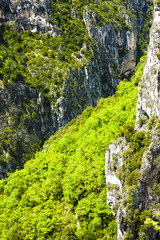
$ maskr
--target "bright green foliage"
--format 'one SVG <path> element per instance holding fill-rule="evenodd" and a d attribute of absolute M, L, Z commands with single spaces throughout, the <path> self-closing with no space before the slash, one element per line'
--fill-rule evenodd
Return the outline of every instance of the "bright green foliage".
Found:
<path fill-rule="evenodd" d="M 142 178 L 140 170 L 142 163 L 142 157 L 144 153 L 148 148 L 153 141 L 151 131 L 146 132 L 144 131 L 139 132 L 133 132 L 132 136 L 129 139 L 128 146 L 129 144 L 129 149 L 124 153 L 123 158 L 123 165 L 121 170 L 118 175 L 124 182 L 125 188 L 122 190 L 127 192 L 127 199 L 125 199 L 123 203 L 125 208 L 126 214 L 124 221 L 126 225 L 127 229 L 124 239 L 128 240 L 135 239 L 144 240 L 147 232 L 153 231 L 153 229 L 160 232 L 159 222 L 160 216 L 158 211 L 159 209 L 159 205 L 158 201 L 160 194 L 160 184 L 155 183 L 153 187 L 154 194 L 158 200 L 153 200 L 158 203 L 154 209 L 151 207 L 147 209 L 140 208 L 135 210 L 135 203 L 134 205 L 135 197 L 137 192 L 138 184 Z M 148 124 L 148 128 L 153 130 L 158 129 L 159 125 L 157 117 L 153 115 L 150 120 Z M 126 124 L 126 126 L 129 130 L 131 128 L 130 124 Z M 128 130 L 126 128 L 124 133 L 128 134 Z M 154 168 L 155 163 L 153 160 L 152 165 Z M 151 146 L 149 149 L 151 150 Z"/>
<path fill-rule="evenodd" d="M 124 136 L 129 142 L 130 140 L 130 139 L 132 136 L 134 132 L 134 124 L 132 122 L 128 122 L 123 126 L 122 131 L 122 136 Z"/>
<path fill-rule="evenodd" d="M 142 163 L 142 157 L 145 151 L 148 150 L 152 151 L 152 147 L 149 147 L 153 140 L 151 131 L 145 132 L 146 131 L 134 132 L 130 138 L 128 143 L 129 149 L 124 153 L 123 158 L 123 164 L 122 169 L 118 175 L 123 180 L 124 184 L 123 192 L 127 192 L 127 198 L 123 202 L 125 209 L 126 215 L 124 221 L 126 225 L 127 230 L 124 239 L 129 240 L 134 239 L 145 240 L 147 235 L 151 232 L 153 232 L 153 229 L 160 232 L 160 228 L 159 224 L 160 216 L 159 212 L 160 206 L 159 202 L 160 190 L 160 184 L 155 183 L 153 187 L 153 184 L 151 187 L 155 196 L 153 203 L 156 203 L 156 206 L 152 209 L 153 206 L 147 206 L 144 210 L 144 205 L 135 210 L 135 197 L 137 193 L 137 189 L 142 177 L 140 170 Z M 156 116 L 152 116 L 148 124 L 148 128 L 154 131 L 159 128 L 159 122 Z M 131 128 L 130 124 L 125 124 L 129 130 Z M 154 168 L 156 164 L 154 160 L 152 163 L 152 167 Z M 125 132 L 128 133 L 127 129 L 125 129 Z"/>
<path fill-rule="evenodd" d="M 153 229 L 160 232 L 159 219 L 160 221 L 160 215 L 159 213 L 155 214 L 153 208 L 152 210 L 152 206 L 149 210 L 145 210 L 141 211 L 141 212 L 136 209 L 135 211 L 134 209 L 133 220 L 133 221 L 136 227 L 135 230 L 136 238 L 141 240 L 145 240 L 146 238 L 146 234 L 147 230 L 149 232 L 153 231 Z M 127 238 L 127 234 L 125 239 L 133 239 L 130 237 Z"/>
<path fill-rule="evenodd" d="M 146 225 L 150 227 L 153 227 L 155 230 L 160 232 L 160 229 L 159 222 L 157 222 L 150 218 L 147 218 L 145 222 Z"/>
<path fill-rule="evenodd" d="M 19 32 L 15 31 L 9 26 L 0 26 L 0 88 L 3 86 L 13 85 L 14 89 L 14 82 L 21 81 L 25 84 L 35 88 L 37 91 L 37 96 L 41 92 L 45 98 L 46 103 L 52 100 L 52 106 L 56 108 L 56 101 L 62 94 L 62 86 L 67 78 L 69 73 L 69 68 L 77 68 L 84 64 L 88 61 L 84 55 L 80 65 L 71 54 L 75 51 L 79 51 L 83 44 L 87 45 L 82 54 L 91 56 L 91 49 L 94 45 L 87 35 L 87 31 L 84 27 L 82 21 L 75 20 L 71 26 L 71 30 L 76 39 L 74 41 L 72 46 L 66 41 L 73 41 L 73 35 L 70 40 L 67 40 L 66 35 L 59 36 L 52 38 L 49 33 L 45 35 L 28 32 Z M 30 99 L 25 96 L 22 100 L 18 110 L 15 111 L 14 101 L 10 105 L 8 110 L 2 108 L 2 113 L 3 115 L 5 110 L 9 112 L 9 117 L 5 116 L 6 127 L 3 133 L 0 133 L 0 159 L 1 165 L 6 166 L 11 164 L 21 169 L 25 161 L 32 157 L 34 152 L 42 146 L 42 136 L 41 138 L 33 136 L 33 132 L 29 131 L 30 126 L 34 128 L 35 123 L 40 118 L 38 110 L 39 106 L 35 101 L 35 99 Z M 82 39 L 81 43 L 78 43 L 77 35 Z M 60 49 L 60 45 L 63 50 L 62 52 Z"/>
<path fill-rule="evenodd" d="M 136 239 L 143 240 L 147 239 L 144 237 L 146 236 L 145 234 L 148 229 L 147 223 L 146 225 L 145 223 L 146 219 L 150 218 L 151 217 L 153 212 L 152 209 L 148 210 L 144 210 L 140 212 L 140 211 L 136 209 L 132 211 L 131 209 L 130 214 L 130 218 L 128 215 L 126 223 L 129 223 L 130 227 L 134 221 L 135 227 L 134 235 L 136 236 Z M 123 238 L 127 240 L 134 239 L 132 229 L 131 231 L 131 227 L 129 228 L 128 228 L 127 232 Z M 127 208 L 127 216 L 129 212 L 129 211 Z M 132 207 L 131 204 L 130 207 Z M 132 214 L 132 219 L 131 217 Z"/>
<path fill-rule="evenodd" d="M 154 194 L 158 196 L 156 197 L 160 197 L 160 184 L 154 184 Z"/>
<path fill-rule="evenodd" d="M 102 99 L 96 108 L 88 107 L 77 119 L 73 120 L 65 127 L 58 132 L 46 142 L 44 148 L 41 152 L 37 153 L 35 159 L 29 161 L 25 164 L 24 169 L 9 175 L 7 179 L 0 181 L 0 235 L 2 240 L 12 239 L 17 240 L 21 239 L 31 240 L 36 239 L 40 240 L 59 239 L 86 239 L 90 240 L 105 239 L 114 239 L 116 231 L 116 221 L 114 218 L 113 211 L 106 204 L 106 188 L 104 168 L 105 164 L 105 152 L 109 143 L 120 137 L 125 124 L 130 126 L 129 122 L 134 123 L 136 113 L 137 91 L 137 84 L 142 74 L 145 58 L 143 58 L 137 69 L 137 73 L 132 77 L 131 82 L 121 82 L 115 95 L 106 99 Z M 139 140 L 143 136 L 137 136 Z M 130 138 L 133 143 L 134 139 Z"/>
<path fill-rule="evenodd" d="M 71 21 L 74 25 L 74 21 L 77 19 L 82 19 L 83 17 L 83 12 L 85 7 L 87 6 L 90 10 L 96 14 L 96 24 L 97 26 L 101 26 L 107 24 L 111 22 L 115 28 L 116 30 L 120 27 L 128 29 L 130 28 L 126 23 L 124 18 L 121 13 L 124 12 L 133 20 L 134 18 L 133 14 L 132 14 L 126 9 L 125 5 L 122 1 L 118 0 L 110 1 L 112 0 L 101 0 L 97 2 L 93 0 L 74 0 L 76 1 L 60 0 L 51 0 L 51 12 L 53 13 L 54 19 L 50 19 L 50 22 L 55 23 L 59 27 L 61 27 L 60 31 L 63 32 L 69 36 L 71 29 Z"/>
<path fill-rule="evenodd" d="M 121 28 L 125 29 L 129 29 L 131 26 L 126 25 L 124 15 L 125 13 L 133 22 L 135 17 L 133 11 L 132 13 L 127 10 L 123 1 L 117 0 L 112 1 L 110 0 L 105 1 L 101 0 L 97 2 L 93 0 L 74 1 L 66 0 L 57 0 L 55 1 L 51 0 L 51 12 L 49 21 L 53 24 L 56 36 L 52 37 L 49 33 L 45 34 L 40 34 L 28 32 L 17 32 L 7 25 L 5 27 L 0 25 L 0 79 L 4 85 L 10 85 L 17 81 L 23 81 L 31 86 L 36 88 L 38 92 L 42 92 L 50 98 L 53 93 L 55 101 L 61 94 L 60 90 L 65 80 L 67 79 L 70 69 L 77 69 L 87 64 L 90 59 L 95 56 L 96 40 L 94 41 L 90 38 L 83 20 L 83 13 L 86 8 L 87 7 L 96 14 L 94 26 L 101 26 L 111 22 L 115 29 Z"/>
<path fill-rule="evenodd" d="M 140 170 L 142 163 L 142 156 L 144 152 L 150 144 L 152 140 L 150 132 L 141 131 L 139 132 L 134 132 L 132 129 L 133 129 L 130 124 L 126 124 L 125 134 L 129 135 L 129 141 L 128 146 L 129 144 L 129 148 L 123 155 L 123 165 L 121 170 L 118 174 L 118 176 L 121 180 L 123 179 L 125 187 L 122 191 L 127 191 L 127 195 L 128 195 L 127 199 L 123 202 L 125 208 L 126 214 L 126 216 L 124 220 L 126 224 L 127 228 L 126 235 L 125 233 L 124 239 L 129 240 L 134 238 L 133 234 L 132 229 L 134 229 L 134 234 L 136 235 L 138 234 L 140 238 L 135 238 L 141 240 L 146 238 L 142 238 L 144 237 L 145 233 L 148 229 L 147 225 L 144 225 L 144 222 L 148 216 L 150 217 L 152 216 L 151 212 L 143 210 L 141 213 L 139 210 L 135 210 L 134 202 L 135 200 L 135 194 L 137 190 L 137 185 L 141 178 L 141 174 Z M 132 131 L 132 135 L 129 134 L 130 128 Z"/>
<path fill-rule="evenodd" d="M 78 93 L 83 90 L 85 84 L 79 84 L 79 70 L 86 66 L 91 59 L 97 57 L 97 46 L 98 42 L 96 38 L 91 39 L 88 34 L 84 21 L 84 13 L 88 7 L 95 15 L 95 19 L 91 23 L 96 28 L 112 22 L 116 31 L 120 28 L 127 30 L 133 27 L 127 25 L 124 16 L 128 15 L 131 21 L 134 22 L 136 12 L 126 10 L 126 1 L 114 0 L 102 0 L 98 1 L 90 0 L 52 0 L 50 8 L 49 21 L 53 26 L 55 34 L 53 38 L 50 33 L 42 34 L 27 32 L 20 32 L 14 28 L 14 30 L 8 25 L 4 26 L 0 26 L 0 88 L 5 87 L 9 85 L 14 87 L 15 83 L 21 81 L 26 86 L 34 87 L 37 91 L 37 94 L 42 93 L 45 98 L 45 102 L 52 102 L 52 110 L 56 109 L 57 99 L 62 96 L 70 98 L 70 94 L 62 90 L 66 89 L 66 81 L 69 85 L 73 73 L 76 73 L 77 77 L 72 88 Z M 9 112 L 9 116 L 5 116 L 4 122 L 6 122 L 4 133 L 0 133 L 0 160 L 1 164 L 7 166 L 11 163 L 15 163 L 15 168 L 21 168 L 23 165 L 42 144 L 44 140 L 42 137 L 38 137 L 29 132 L 30 124 L 32 129 L 35 123 L 40 117 L 37 111 L 39 107 L 33 99 L 29 100 L 25 98 L 17 114 L 15 113 L 14 102 L 8 107 L 14 111 Z M 84 109 L 85 105 L 85 101 L 79 100 L 78 109 Z M 116 74 L 120 74 L 113 64 L 113 69 Z M 76 106 L 73 102 L 71 106 L 74 113 Z M 127 50 L 123 48 L 123 53 L 126 54 Z M 85 81 L 85 78 L 81 81 Z"/>

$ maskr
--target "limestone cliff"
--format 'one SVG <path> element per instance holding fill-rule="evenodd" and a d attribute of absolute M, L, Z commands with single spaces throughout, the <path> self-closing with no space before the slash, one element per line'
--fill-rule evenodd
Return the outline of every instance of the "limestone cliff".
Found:
<path fill-rule="evenodd" d="M 160 60 L 160 55 L 159 51 L 160 43 L 159 20 L 160 22 L 160 6 L 156 4 L 154 14 L 154 19 L 150 34 L 150 43 L 148 51 L 147 58 L 146 66 L 144 70 L 144 72 L 139 88 L 139 95 L 137 109 L 137 119 L 136 124 L 137 126 L 140 117 L 146 116 L 149 118 L 153 115 L 160 116 L 159 102 L 160 80 L 160 68 L 159 64 Z"/>
<path fill-rule="evenodd" d="M 31 68 L 31 58 L 23 64 L 27 70 L 26 78 L 35 78 L 30 85 L 26 80 L 24 76 L 22 81 L 20 76 L 16 78 L 16 83 L 6 85 L 2 83 L 4 74 L 0 74 L 1 86 L 0 98 L 2 102 L 0 118 L 1 118 L 1 139 L 5 142 L 1 146 L 1 157 L 2 165 L 7 166 L 9 163 L 12 170 L 23 166 L 22 160 L 22 156 L 27 155 L 29 150 L 24 146 L 28 144 L 30 138 L 30 152 L 34 151 L 38 148 L 37 144 L 41 146 L 46 139 L 56 131 L 78 115 L 88 106 L 96 106 L 101 97 L 107 97 L 113 94 L 118 84 L 124 77 L 129 78 L 136 65 L 138 46 L 139 34 L 143 32 L 143 28 L 146 23 L 147 16 L 151 16 L 151 12 L 147 1 L 122 1 L 123 7 L 119 9 L 121 18 L 124 22 L 124 26 L 114 27 L 114 23 L 104 24 L 98 25 L 98 17 L 94 11 L 90 9 L 88 5 L 83 8 L 82 21 L 87 35 L 94 44 L 90 52 L 92 56 L 85 57 L 87 47 L 84 43 L 79 52 L 72 53 L 72 57 L 78 67 L 71 67 L 65 59 L 65 55 L 62 59 L 68 67 L 67 70 L 59 64 L 61 59 L 56 62 L 55 66 L 50 64 L 50 58 L 44 55 L 43 60 L 48 61 L 35 69 Z M 54 22 L 55 16 L 50 11 L 50 1 L 42 1 L 38 2 L 34 1 L 14 1 L 0 0 L 0 25 L 10 24 L 19 31 L 28 31 L 42 33 L 51 33 L 52 38 L 63 35 L 61 30 L 55 31 L 59 28 L 57 23 Z M 53 89 L 57 89 L 57 85 L 51 81 L 51 85 L 45 77 L 41 88 L 45 88 L 45 91 L 50 93 L 46 96 L 38 88 L 34 87 L 37 80 L 41 74 L 42 69 L 50 68 L 55 68 L 54 73 L 51 73 L 49 78 L 56 82 L 58 74 L 62 76 L 63 82 L 58 88 L 58 93 Z M 36 49 L 32 49 L 31 53 L 26 53 L 26 57 L 34 55 L 33 60 L 42 55 L 36 53 Z M 72 14 L 76 20 L 81 18 L 73 12 Z M 14 111 L 17 115 L 17 120 L 11 117 Z M 63 50 L 62 44 L 58 47 L 58 53 Z M 17 96 L 13 97 L 13 92 L 17 93 Z M 15 132 L 13 140 L 13 128 Z M 25 139 L 23 145 L 21 139 Z M 73 8 L 68 10 L 72 12 Z M 29 159 L 30 155 L 25 158 Z M 51 50 L 47 49 L 48 53 Z M 97 6 L 100 4 L 96 2 Z"/>
<path fill-rule="evenodd" d="M 110 206 L 115 209 L 117 208 L 117 239 L 159 239 L 159 210 L 160 194 L 158 189 L 160 182 L 160 165 L 159 158 L 160 150 L 159 117 L 160 119 L 159 108 L 159 70 L 160 66 L 159 61 L 159 45 L 160 41 L 159 30 L 159 15 L 160 10 L 159 5 L 155 2 L 153 23 L 150 34 L 150 41 L 146 63 L 141 81 L 139 85 L 139 94 L 137 106 L 137 112 L 136 125 L 132 137 L 125 136 L 110 145 L 106 153 L 106 182 L 108 190 L 107 197 L 107 201 Z"/>
<path fill-rule="evenodd" d="M 87 65 L 85 64 L 77 71 L 71 70 L 69 79 L 67 79 L 64 89 L 65 97 L 61 97 L 58 101 L 58 107 L 56 111 L 56 116 L 58 112 L 58 124 L 60 127 L 82 112 L 86 106 L 96 106 L 101 97 L 107 97 L 114 94 L 116 88 L 121 79 L 130 77 L 136 65 L 137 58 L 138 38 L 138 32 L 141 32 L 145 23 L 145 13 L 151 14 L 146 1 L 135 2 L 134 0 L 126 4 L 129 11 L 131 9 L 135 11 L 135 21 L 132 22 L 128 15 L 125 16 L 127 24 L 132 25 L 130 30 L 122 28 L 116 30 L 111 23 L 100 27 L 97 26 L 96 18 L 96 14 L 87 7 L 83 9 L 83 19 L 89 35 L 91 39 L 93 39 L 96 44 L 96 50 L 93 59 L 88 62 Z M 78 86 L 83 86 L 82 91 L 72 90 L 71 86 L 74 82 Z M 142 17 L 140 16 L 140 12 L 143 12 Z M 69 97 L 73 95 L 75 97 Z M 63 111 L 63 114 L 59 113 Z"/>
<path fill-rule="evenodd" d="M 15 26 L 19 29 L 24 31 L 29 30 L 35 32 L 43 32 L 41 33 L 47 32 L 52 30 L 52 27 L 50 23 L 49 25 L 48 18 L 48 14 L 50 5 L 50 1 L 17 1 L 1 0 L 0 3 L 0 25 L 7 23 L 17 25 Z"/>

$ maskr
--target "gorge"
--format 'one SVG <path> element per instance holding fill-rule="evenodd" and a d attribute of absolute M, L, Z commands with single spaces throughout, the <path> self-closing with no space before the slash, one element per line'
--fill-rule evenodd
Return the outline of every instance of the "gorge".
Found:
<path fill-rule="evenodd" d="M 1 87 L 0 99 L 3 107 L 0 114 L 1 129 L 0 131 L 1 145 L 0 149 L 2 166 L 1 175 L 5 175 L 7 170 L 12 171 L 18 168 L 22 168 L 25 162 L 32 157 L 32 154 L 42 146 L 45 140 L 55 133 L 60 127 L 64 126 L 70 121 L 83 112 L 87 106 L 96 106 L 100 98 L 113 95 L 119 82 L 124 78 L 129 78 L 134 70 L 138 57 L 142 54 L 144 46 L 147 41 L 149 27 L 151 23 L 151 12 L 148 1 L 131 1 L 125 2 L 121 1 L 97 3 L 93 1 L 77 5 L 78 10 L 73 3 L 36 2 L 0 1 L 1 11 L 1 45 L 2 49 L 1 56 L 1 69 L 0 73 Z M 8 24 L 14 26 L 14 32 L 12 29 Z M 17 35 L 15 31 L 20 31 Z M 57 13 L 61 15 L 60 19 Z"/>
<path fill-rule="evenodd" d="M 159 105 L 159 51 L 160 38 L 159 31 L 160 5 L 159 1 L 154 1 L 154 11 L 147 56 L 141 57 L 144 52 L 152 17 L 152 3 L 148 1 L 77 1 L 75 5 L 71 1 L 45 2 L 23 2 L 0 0 L 0 51 L 0 118 L 1 126 L 0 147 L 1 155 L 0 162 L 1 168 L 0 193 L 0 233 L 1 239 L 73 239 L 96 240 L 101 239 L 156 240 L 160 239 L 160 160 L 159 156 L 160 136 Z M 7 172 L 11 172 L 6 179 Z M 72 38 L 69 38 L 68 31 Z M 76 27 L 78 23 L 80 28 Z"/>

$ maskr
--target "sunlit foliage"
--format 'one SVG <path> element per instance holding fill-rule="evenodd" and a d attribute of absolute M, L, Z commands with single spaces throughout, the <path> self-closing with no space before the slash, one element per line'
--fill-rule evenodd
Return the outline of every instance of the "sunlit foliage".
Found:
<path fill-rule="evenodd" d="M 115 95 L 106 99 L 102 99 L 96 108 L 88 107 L 77 119 L 73 120 L 47 141 L 42 151 L 37 153 L 35 159 L 28 161 L 25 165 L 24 169 L 9 175 L 7 179 L 0 181 L 0 231 L 1 239 L 30 239 L 28 240 L 37 239 L 96 239 L 114 239 L 116 231 L 116 221 L 114 218 L 113 211 L 110 207 L 106 205 L 106 188 L 104 168 L 105 164 L 105 154 L 108 144 L 124 134 L 124 124 L 135 121 L 137 96 L 137 86 L 142 74 L 145 58 L 143 58 L 137 69 L 137 71 L 130 81 L 125 80 L 121 82 Z"/>

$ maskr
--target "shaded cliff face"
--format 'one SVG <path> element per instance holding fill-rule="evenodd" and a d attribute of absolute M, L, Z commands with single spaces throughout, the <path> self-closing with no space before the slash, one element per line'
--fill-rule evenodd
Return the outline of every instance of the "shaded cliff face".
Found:
<path fill-rule="evenodd" d="M 56 115 L 58 112 L 58 119 L 60 120 L 58 124 L 60 126 L 74 118 L 84 110 L 86 106 L 96 106 L 101 97 L 107 97 L 114 94 L 115 90 L 121 79 L 130 77 L 133 72 L 136 65 L 138 44 L 138 40 L 139 38 L 138 33 L 142 32 L 142 30 L 145 24 L 145 17 L 151 16 L 147 3 L 147 1 L 131 1 L 126 3 L 126 8 L 135 12 L 134 21 L 132 21 L 128 15 L 124 13 L 122 8 L 122 14 L 129 27 L 131 29 L 127 29 L 120 27 L 116 30 L 111 22 L 110 24 L 98 27 L 96 14 L 89 9 L 89 7 L 85 7 L 83 11 L 83 18 L 89 37 L 95 42 L 94 57 L 85 64 L 79 69 L 70 71 L 70 77 L 66 80 L 64 89 L 63 90 L 65 95 L 58 100 L 58 107 L 56 111 Z M 73 85 L 82 86 L 82 91 L 78 91 L 75 87 L 73 91 L 71 86 Z M 82 59 L 75 59 L 80 62 Z M 60 113 L 62 110 L 63 114 Z"/>
<path fill-rule="evenodd" d="M 39 95 L 35 89 L 25 85 L 21 82 L 17 82 L 14 86 L 9 86 L 5 88 L 0 90 L 0 128 L 0 161 L 1 165 L 0 172 L 0 176 L 1 178 L 5 176 L 6 172 L 16 170 L 16 168 L 22 168 L 26 160 L 30 159 L 33 155 L 33 153 L 41 147 L 43 143 L 49 136 L 53 134 L 52 130 L 53 124 L 50 102 L 40 94 Z"/>
<path fill-rule="evenodd" d="M 109 149 L 106 154 L 106 180 L 108 191 L 107 196 L 107 200 L 111 207 L 115 208 L 116 204 L 118 206 L 117 217 L 117 239 L 160 239 L 159 229 L 160 193 L 159 189 L 160 183 L 160 136 L 159 131 L 160 127 L 159 100 L 159 38 L 158 30 L 159 22 L 159 7 L 155 2 L 155 7 L 153 23 L 150 34 L 150 41 L 146 63 L 141 81 L 139 85 L 139 94 L 137 106 L 137 112 L 136 125 L 135 129 L 128 124 L 124 132 L 124 138 L 118 140 L 109 146 Z M 128 134 L 129 131 L 132 134 Z"/>
<path fill-rule="evenodd" d="M 12 161 L 11 168 L 14 169 L 21 165 L 23 154 L 30 150 L 26 150 L 21 143 L 17 150 L 18 154 L 12 154 L 12 149 L 15 148 L 17 141 L 11 141 L 13 126 L 16 126 L 15 120 L 10 118 L 10 113 L 9 106 L 14 105 L 18 115 L 28 114 L 28 124 L 26 127 L 25 118 L 20 117 L 20 125 L 18 120 L 18 126 L 14 137 L 19 140 L 19 135 L 23 132 L 23 136 L 30 136 L 32 140 L 29 146 L 36 145 L 33 150 L 37 149 L 38 145 L 42 145 L 43 141 L 56 132 L 59 128 L 63 126 L 78 115 L 88 106 L 96 106 L 101 97 L 107 97 L 113 94 L 118 84 L 122 78 L 130 76 L 133 71 L 136 64 L 137 53 L 138 33 L 141 33 L 146 21 L 147 16 L 152 16 L 149 8 L 148 1 L 139 1 L 119 2 L 117 9 L 119 19 L 121 16 L 122 24 L 116 18 L 116 24 L 100 17 L 99 12 L 94 12 L 102 3 L 96 3 L 96 8 L 87 4 L 78 13 L 68 3 L 64 3 L 61 7 L 48 2 L 39 2 L 29 1 L 20 3 L 16 1 L 0 1 L 0 24 L 4 26 L 7 22 L 11 24 L 20 31 L 27 31 L 43 33 L 49 32 L 50 34 L 41 39 L 38 35 L 31 34 L 30 41 L 36 42 L 36 47 L 25 42 L 25 37 L 18 35 L 17 42 L 22 42 L 22 46 L 14 48 L 15 53 L 10 56 L 11 60 L 8 64 L 7 49 L 7 45 L 11 48 L 13 43 L 4 42 L 6 52 L 1 54 L 0 65 L 3 71 L 0 72 L 1 88 L 1 99 L 4 99 L 6 112 L 2 111 L 1 116 L 2 122 L 1 139 L 10 139 L 6 145 L 1 144 L 2 160 L 4 159 L 7 167 Z M 23 101 L 20 105 L 15 98 L 10 97 L 6 98 L 6 90 L 9 97 L 13 95 L 14 89 L 24 99 L 29 99 L 26 91 L 21 90 L 21 87 L 30 92 L 35 91 L 31 98 L 32 103 Z M 67 24 L 74 29 L 72 37 L 68 36 Z M 41 108 L 37 107 L 38 95 L 42 97 Z M 63 21 L 56 15 L 56 11 L 65 17 Z M 83 36 L 82 40 L 78 40 L 81 32 Z M 10 133 L 2 134 L 7 128 Z M 36 118 L 34 122 L 31 116 L 35 114 Z M 71 18 L 74 24 L 70 26 Z M 15 70 L 16 76 L 11 75 Z M 80 30 L 76 27 L 80 24 Z M 21 55 L 23 55 L 23 59 L 21 62 Z M 13 164 L 15 158 L 17 163 Z M 54 12 L 57 6 L 60 7 Z M 67 21 L 66 26 L 62 25 Z M 51 7 L 52 12 L 48 12 Z M 3 27 L 1 31 L 3 37 Z M 10 66 L 12 70 L 7 67 Z"/>

